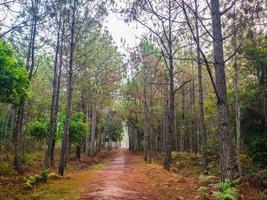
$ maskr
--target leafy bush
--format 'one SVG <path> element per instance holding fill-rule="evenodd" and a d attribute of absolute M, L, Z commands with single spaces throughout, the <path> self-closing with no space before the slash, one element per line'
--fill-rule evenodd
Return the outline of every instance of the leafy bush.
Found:
<path fill-rule="evenodd" d="M 0 162 L 0 175 L 10 175 L 12 173 L 13 167 L 9 162 Z"/>
<path fill-rule="evenodd" d="M 84 123 L 83 117 L 83 113 L 79 112 L 73 114 L 70 125 L 70 143 L 76 146 L 79 146 L 86 137 L 87 131 L 88 131 L 88 127 L 86 123 Z"/>
<path fill-rule="evenodd" d="M 42 123 L 42 122 L 35 120 L 37 121 L 33 121 L 29 123 L 28 122 L 27 129 L 27 133 L 31 136 L 33 137 L 40 142 L 44 142 L 48 137 L 48 128 L 46 123 Z"/>
<path fill-rule="evenodd" d="M 41 170 L 38 174 L 31 176 L 28 177 L 26 183 L 26 185 L 30 188 L 31 188 L 35 185 L 41 182 L 47 182 L 49 178 L 49 169 L 45 169 Z"/>
<path fill-rule="evenodd" d="M 218 190 L 219 191 L 214 191 L 212 195 L 215 199 L 224 200 L 238 200 L 238 193 L 239 193 L 238 189 L 235 188 L 235 181 L 228 180 L 226 179 L 227 180 L 218 183 L 214 185 L 214 188 Z"/>
<path fill-rule="evenodd" d="M 84 124 L 84 114 L 81 112 L 77 112 L 72 115 L 70 124 L 69 135 L 70 138 L 69 139 L 71 144 L 77 146 L 79 146 L 84 139 L 85 139 L 88 132 L 88 126 L 85 122 Z M 57 142 L 61 140 L 62 140 L 63 136 L 65 120 L 66 116 L 65 113 L 59 113 L 59 115 L 57 125 L 57 129 L 55 137 Z"/>

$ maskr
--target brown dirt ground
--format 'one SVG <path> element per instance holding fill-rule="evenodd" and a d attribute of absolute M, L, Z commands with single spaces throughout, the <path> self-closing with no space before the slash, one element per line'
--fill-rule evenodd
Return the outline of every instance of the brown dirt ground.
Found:
<path fill-rule="evenodd" d="M 156 195 L 146 178 L 139 170 L 135 168 L 135 160 L 133 154 L 127 150 L 120 150 L 112 156 L 111 161 L 107 166 L 100 170 L 95 174 L 95 178 L 92 178 L 92 181 L 87 184 L 87 191 L 82 195 L 81 200 L 139 200 L 143 199 L 156 200 L 158 199 Z"/>

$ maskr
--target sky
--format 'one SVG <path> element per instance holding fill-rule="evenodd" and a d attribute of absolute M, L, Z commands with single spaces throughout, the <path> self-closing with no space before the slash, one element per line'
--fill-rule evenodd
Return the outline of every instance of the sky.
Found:
<path fill-rule="evenodd" d="M 136 47 L 139 42 L 142 35 L 145 31 L 142 27 L 138 26 L 135 22 L 133 22 L 129 24 L 125 22 L 124 21 L 122 17 L 110 11 L 110 12 L 106 19 L 104 23 L 104 26 L 106 26 L 108 31 L 109 31 L 112 36 L 115 43 L 121 52 L 125 53 L 126 49 Z"/>

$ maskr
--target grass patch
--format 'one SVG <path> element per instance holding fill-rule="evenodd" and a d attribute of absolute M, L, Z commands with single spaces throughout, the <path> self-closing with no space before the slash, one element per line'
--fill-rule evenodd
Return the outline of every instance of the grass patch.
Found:
<path fill-rule="evenodd" d="M 104 160 L 104 161 L 97 163 L 91 166 L 91 168 L 95 169 L 96 170 L 100 170 L 104 168 L 109 162 L 110 164 L 110 160 Z"/>

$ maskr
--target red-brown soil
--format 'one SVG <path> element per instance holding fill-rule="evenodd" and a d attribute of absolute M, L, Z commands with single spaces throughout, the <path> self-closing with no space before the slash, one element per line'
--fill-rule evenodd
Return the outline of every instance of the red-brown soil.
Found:
<path fill-rule="evenodd" d="M 94 178 L 88 183 L 87 187 L 87 191 L 82 195 L 81 200 L 138 200 L 145 199 L 154 200 L 158 199 L 155 193 L 143 174 L 134 167 L 134 157 L 132 153 L 127 150 L 120 150 L 113 155 L 110 162 L 107 166 L 100 170 L 96 173 Z"/>

